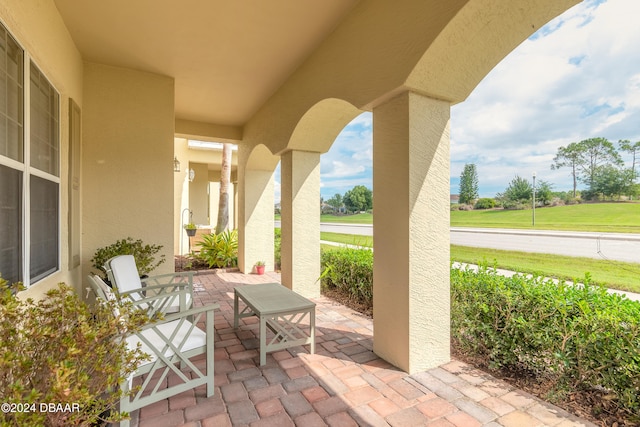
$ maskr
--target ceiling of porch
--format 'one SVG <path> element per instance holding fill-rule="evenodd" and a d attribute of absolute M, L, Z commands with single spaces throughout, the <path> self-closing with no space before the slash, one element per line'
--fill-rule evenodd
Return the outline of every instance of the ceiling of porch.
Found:
<path fill-rule="evenodd" d="M 175 77 L 175 118 L 229 126 L 242 126 L 334 29 L 359 0 L 271 0 L 267 1 L 189 0 L 120 0 L 98 1 L 54 0 L 72 37 L 84 59 L 88 61 L 151 72 Z"/>

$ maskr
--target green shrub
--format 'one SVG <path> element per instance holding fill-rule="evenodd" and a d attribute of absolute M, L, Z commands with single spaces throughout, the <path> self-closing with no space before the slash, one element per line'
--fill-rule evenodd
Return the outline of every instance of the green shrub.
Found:
<path fill-rule="evenodd" d="M 369 304 L 373 303 L 373 252 L 369 250 L 346 248 L 338 248 L 338 249 L 322 252 L 321 256 L 322 282 L 322 286 L 330 289 L 335 288 L 342 292 L 347 294 L 355 300 Z"/>
<path fill-rule="evenodd" d="M 495 207 L 496 203 L 494 199 L 492 198 L 479 198 L 475 204 L 474 208 L 477 209 L 491 209 Z"/>
<path fill-rule="evenodd" d="M 276 228 L 274 232 L 274 259 L 276 270 L 280 269 L 281 263 L 281 230 L 280 228 Z"/>
<path fill-rule="evenodd" d="M 228 230 L 222 233 L 214 234 L 202 235 L 202 241 L 198 242 L 199 252 L 196 257 L 208 264 L 209 268 L 215 267 L 218 268 L 233 267 L 237 266 L 238 248 L 237 230 Z"/>
<path fill-rule="evenodd" d="M 478 273 L 468 270 L 451 269 L 451 290 L 452 294 L 451 319 L 453 338 L 464 351 L 485 356 L 494 367 L 523 367 L 537 373 L 556 377 L 557 391 L 580 388 L 599 388 L 606 391 L 621 409 L 637 416 L 640 406 L 640 304 L 615 294 L 609 294 L 605 288 L 590 285 L 588 274 L 584 286 L 559 285 L 550 280 L 517 276 L 510 278 L 501 276 L 484 266 Z"/>
<path fill-rule="evenodd" d="M 113 303 L 88 307 L 67 285 L 62 284 L 48 292 L 46 298 L 38 302 L 18 299 L 8 287 L 0 292 L 0 393 L 3 403 L 27 406 L 30 411 L 0 413 L 0 426 L 64 426 L 75 425 L 86 426 L 95 425 L 100 421 L 118 422 L 124 414 L 117 413 L 117 405 L 121 396 L 120 384 L 147 356 L 138 351 L 128 351 L 123 338 L 149 320 L 142 313 L 127 306 L 121 307 L 119 317 L 113 315 Z M 40 411 L 41 404 L 60 404 L 71 411 L 57 412 Z M 7 284 L 0 277 L 0 288 Z"/>
<path fill-rule="evenodd" d="M 99 274 L 106 282 L 107 278 L 103 267 L 108 260 L 118 255 L 133 255 L 135 259 L 138 271 L 141 276 L 150 274 L 153 270 L 166 261 L 164 253 L 156 262 L 156 254 L 164 247 L 161 245 L 145 245 L 141 239 L 135 240 L 130 237 L 119 240 L 112 244 L 103 248 L 98 249 L 91 260 L 93 267 L 97 270 L 95 274 Z"/>

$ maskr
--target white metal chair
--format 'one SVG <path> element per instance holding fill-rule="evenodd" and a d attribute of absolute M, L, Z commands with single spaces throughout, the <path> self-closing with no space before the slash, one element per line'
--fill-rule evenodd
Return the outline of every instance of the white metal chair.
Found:
<path fill-rule="evenodd" d="M 140 346 L 141 350 L 150 356 L 149 360 L 141 363 L 134 374 L 120 384 L 124 393 L 120 403 L 120 411 L 128 413 L 132 411 L 202 385 L 207 384 L 207 397 L 214 395 L 214 309 L 219 308 L 217 304 L 185 310 L 164 316 L 162 320 L 154 321 L 146 325 L 138 332 L 126 338 L 127 345 L 131 350 Z M 98 276 L 90 275 L 88 279 L 91 287 L 99 299 L 104 301 L 113 300 L 121 301 L 134 293 L 139 299 L 131 299 L 134 306 L 152 313 L 165 312 L 164 308 L 169 307 L 168 302 L 177 299 L 184 301 L 188 287 L 187 283 L 177 284 L 153 285 L 141 290 L 132 290 L 122 295 L 115 292 Z M 189 359 L 199 354 L 206 354 L 206 369 L 201 369 Z M 139 386 L 133 389 L 133 380 L 137 377 L 141 377 Z M 121 421 L 121 427 L 129 427 L 129 420 Z M 166 381 L 168 374 L 175 374 L 171 381 Z M 204 331 L 195 325 L 204 322 Z M 190 372 L 182 372 L 181 368 L 189 368 Z M 147 290 L 151 296 L 145 296 Z"/>
<path fill-rule="evenodd" d="M 177 299 L 164 301 L 168 306 L 163 308 L 163 312 L 170 313 L 191 308 L 193 303 L 193 272 L 172 273 L 161 275 L 153 276 L 141 279 L 135 263 L 135 258 L 131 255 L 119 255 L 108 260 L 104 268 L 110 281 L 122 296 L 126 294 L 133 300 L 138 300 L 147 297 L 156 290 L 163 292 L 171 291 L 172 288 L 167 285 L 187 285 L 188 291 L 185 295 L 184 302 Z M 160 285 L 165 285 L 167 286 L 157 287 Z"/>

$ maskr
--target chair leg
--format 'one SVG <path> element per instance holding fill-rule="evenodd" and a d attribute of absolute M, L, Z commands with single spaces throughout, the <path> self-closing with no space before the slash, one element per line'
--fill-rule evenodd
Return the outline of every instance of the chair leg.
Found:
<path fill-rule="evenodd" d="M 206 360 L 207 390 L 207 397 L 214 396 L 214 334 L 212 333 L 214 325 L 214 315 L 213 310 L 206 313 L 206 323 L 208 330 L 206 341 Z"/>
<path fill-rule="evenodd" d="M 132 378 L 129 378 L 121 383 L 121 391 L 123 394 L 120 400 L 119 407 L 119 412 L 125 412 L 129 413 L 129 406 L 130 398 L 128 393 L 131 388 L 130 382 L 132 381 Z M 130 418 L 120 421 L 119 427 L 130 427 Z"/>

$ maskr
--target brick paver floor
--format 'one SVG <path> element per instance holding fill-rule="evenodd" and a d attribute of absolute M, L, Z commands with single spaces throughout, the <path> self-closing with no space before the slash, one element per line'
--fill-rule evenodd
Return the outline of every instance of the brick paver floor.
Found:
<path fill-rule="evenodd" d="M 132 426 L 147 427 L 180 426 L 221 427 L 228 426 L 273 427 L 296 426 L 306 427 L 325 426 L 425 426 L 452 427 L 492 426 L 521 427 L 550 426 L 560 427 L 593 425 L 490 376 L 464 363 L 454 360 L 437 368 L 411 375 L 397 369 L 372 353 L 373 327 L 370 319 L 324 297 L 317 298 L 316 355 L 309 354 L 308 345 L 268 354 L 266 366 L 259 366 L 257 318 L 244 318 L 238 330 L 233 330 L 233 287 L 279 281 L 279 274 L 269 273 L 261 276 L 227 272 L 218 274 L 202 274 L 195 276 L 195 304 L 218 303 L 221 308 L 215 315 L 215 395 L 207 399 L 205 387 L 200 387 L 146 407 L 132 413 Z"/>

